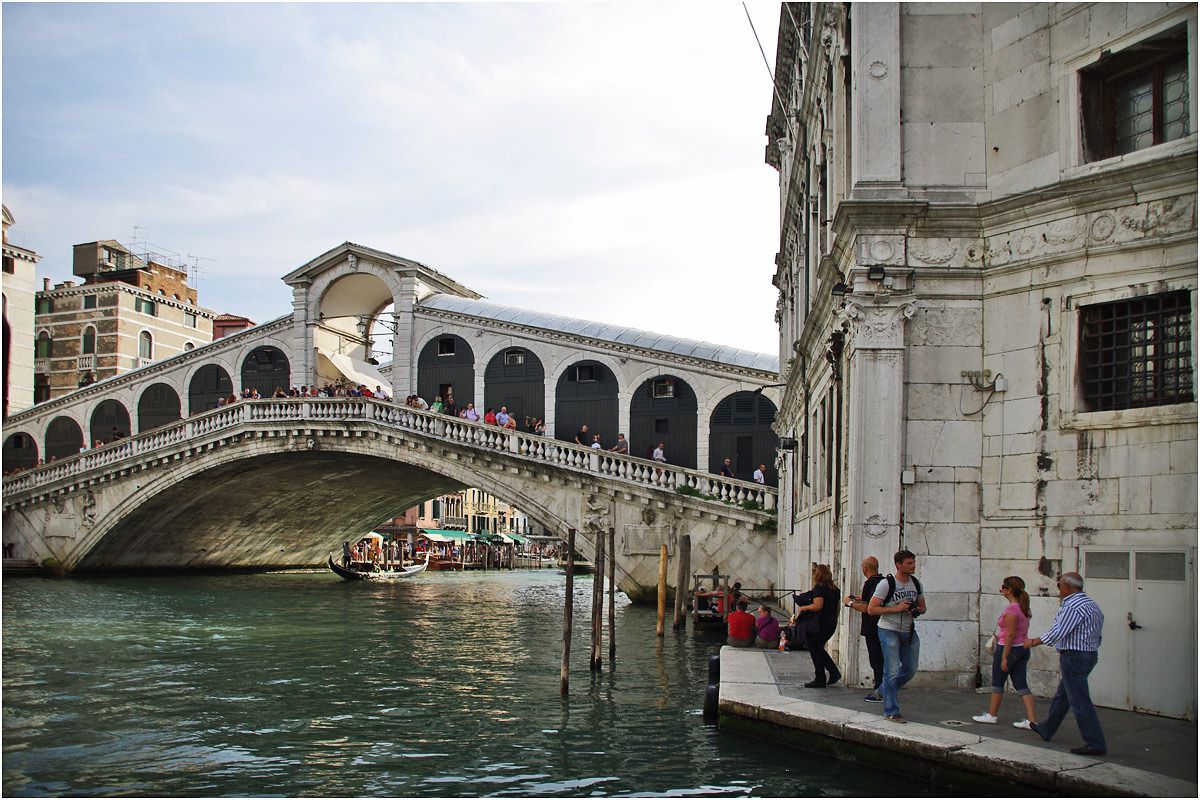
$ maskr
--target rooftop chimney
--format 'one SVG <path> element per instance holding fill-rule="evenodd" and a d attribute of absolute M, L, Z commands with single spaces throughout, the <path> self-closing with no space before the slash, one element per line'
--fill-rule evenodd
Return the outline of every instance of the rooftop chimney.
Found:
<path fill-rule="evenodd" d="M 51 288 L 51 279 L 47 277 L 43 277 L 43 291 L 49 291 Z"/>

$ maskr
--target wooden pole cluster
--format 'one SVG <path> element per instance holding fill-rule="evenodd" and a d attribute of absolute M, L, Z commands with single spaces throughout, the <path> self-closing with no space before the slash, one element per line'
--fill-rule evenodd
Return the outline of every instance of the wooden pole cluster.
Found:
<path fill-rule="evenodd" d="M 668 557 L 667 545 L 663 543 L 660 549 L 660 555 L 657 598 L 657 617 L 656 636 L 663 637 L 665 630 L 666 593 L 667 581 Z"/>
<path fill-rule="evenodd" d="M 686 627 L 687 610 L 685 604 L 689 584 L 690 562 L 690 552 L 691 546 L 690 535 L 681 535 L 679 541 L 679 546 L 677 554 L 677 576 L 675 594 L 675 607 L 673 629 L 678 630 Z"/>
<path fill-rule="evenodd" d="M 595 563 L 592 602 L 591 631 L 592 637 L 592 646 L 590 658 L 590 668 L 592 672 L 601 671 L 601 654 L 603 634 L 603 617 L 606 549 L 605 532 L 599 530 L 596 535 L 595 546 Z"/>
<path fill-rule="evenodd" d="M 564 696 L 568 694 L 569 686 L 569 667 L 571 643 L 571 634 L 573 618 L 574 560 L 576 530 L 569 528 L 566 547 L 567 551 L 563 630 L 563 647 L 560 671 L 560 693 Z"/>
<path fill-rule="evenodd" d="M 608 614 L 609 640 L 609 660 L 615 659 L 616 655 L 615 624 L 615 564 L 616 559 L 615 538 L 615 528 L 611 526 L 608 530 Z"/>

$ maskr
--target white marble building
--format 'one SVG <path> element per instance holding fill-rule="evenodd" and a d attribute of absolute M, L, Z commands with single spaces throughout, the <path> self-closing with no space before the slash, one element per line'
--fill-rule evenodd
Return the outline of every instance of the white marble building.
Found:
<path fill-rule="evenodd" d="M 1034 597 L 1033 633 L 1044 631 L 1055 614 L 1055 575 L 1078 569 L 1107 615 L 1104 644 L 1091 687 L 1099 704 L 1195 718 L 1196 411 L 1194 374 L 1196 278 L 1196 6 L 1192 4 L 784 3 L 781 16 L 766 161 L 779 170 L 781 223 L 778 269 L 781 380 L 787 380 L 775 431 L 800 441 L 796 451 L 780 451 L 779 586 L 803 585 L 811 562 L 829 563 L 843 588 L 860 586 L 859 559 L 874 554 L 890 572 L 892 554 L 900 545 L 916 552 L 931 612 L 922 622 L 921 683 L 968 686 L 990 683 L 990 660 L 981 648 L 1003 606 L 997 590 L 1005 575 L 1022 575 Z M 870 675 L 856 620 L 844 615 L 835 648 L 848 676 Z M 1044 695 L 1057 680 L 1055 654 L 1040 649 L 1031 664 L 1034 689 Z"/>

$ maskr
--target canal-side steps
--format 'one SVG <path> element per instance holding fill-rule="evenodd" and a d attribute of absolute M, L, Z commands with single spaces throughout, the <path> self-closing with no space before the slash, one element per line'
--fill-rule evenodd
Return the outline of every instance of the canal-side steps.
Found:
<path fill-rule="evenodd" d="M 1107 756 L 1089 757 L 1070 754 L 1069 749 L 1082 743 L 1070 713 L 1053 742 L 1042 742 L 1035 734 L 1010 727 L 1020 705 L 1016 695 L 1006 696 L 997 726 L 972 723 L 971 716 L 986 710 L 988 695 L 969 689 L 908 687 L 901 692 L 900 704 L 908 725 L 883 720 L 881 705 L 864 703 L 865 688 L 804 689 L 802 684 L 813 677 L 807 652 L 779 652 L 727 647 L 720 654 L 719 725 L 722 730 L 784 743 L 812 753 L 884 768 L 939 787 L 984 796 L 1050 793 L 1073 796 L 1197 796 L 1197 730 L 1196 723 L 1104 708 L 1098 709 L 1109 747 Z M 1038 698 L 1038 713 L 1044 716 L 1049 700 Z"/>

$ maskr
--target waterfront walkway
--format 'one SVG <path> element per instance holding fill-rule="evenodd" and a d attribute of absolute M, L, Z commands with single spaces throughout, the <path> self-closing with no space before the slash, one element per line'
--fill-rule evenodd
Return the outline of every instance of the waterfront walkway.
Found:
<path fill-rule="evenodd" d="M 1070 714 L 1053 742 L 1044 742 L 1032 732 L 1012 728 L 1011 722 L 1021 716 L 1017 695 L 1006 696 L 998 726 L 974 723 L 970 718 L 986 710 L 988 696 L 969 689 L 907 688 L 899 696 L 907 725 L 883 720 L 881 705 L 863 702 L 867 689 L 837 686 L 823 689 L 802 688 L 814 676 L 808 653 L 725 648 L 721 650 L 720 727 L 724 730 L 782 741 L 813 752 L 880 766 L 894 766 L 908 777 L 924 779 L 942 788 L 952 787 L 992 795 L 1010 795 L 1013 789 L 1070 795 L 1197 796 L 1197 727 L 1195 723 L 1103 708 L 1098 710 L 1110 751 L 1105 757 L 1084 757 L 1068 752 L 1082 743 Z M 1044 714 L 1049 701 L 1039 698 L 1039 713 Z"/>

